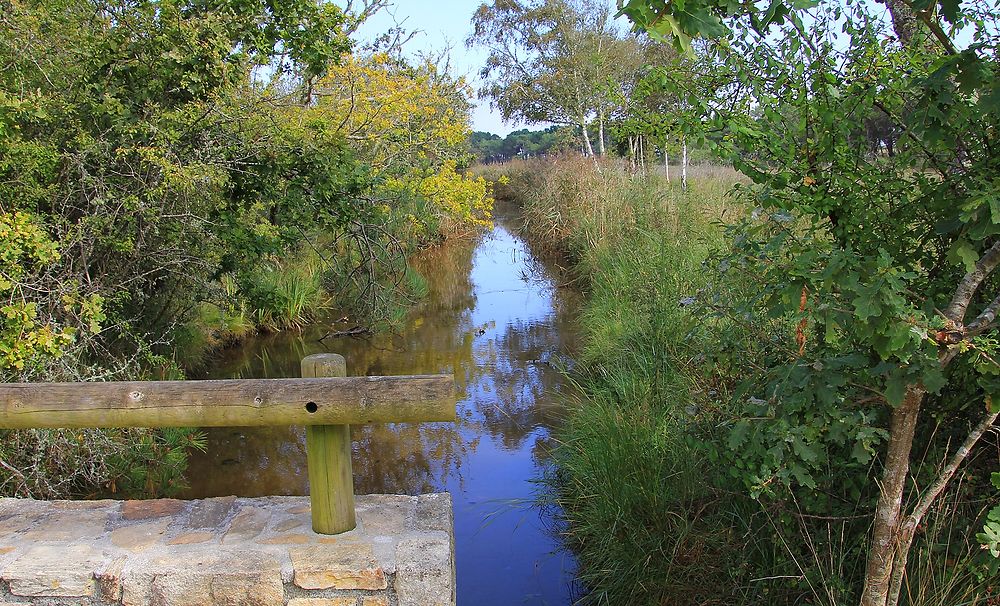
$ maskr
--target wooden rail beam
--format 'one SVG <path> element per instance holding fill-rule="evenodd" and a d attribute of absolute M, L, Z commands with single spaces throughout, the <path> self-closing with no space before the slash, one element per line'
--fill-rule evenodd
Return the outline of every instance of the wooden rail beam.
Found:
<path fill-rule="evenodd" d="M 22 383 L 0 384 L 0 428 L 18 429 L 41 428 L 130 427 L 224 427 L 302 425 L 341 425 L 375 423 L 453 421 L 456 417 L 453 377 L 449 375 L 415 375 L 411 376 L 128 382 L 67 383 Z"/>
<path fill-rule="evenodd" d="M 219 427 L 305 425 L 313 528 L 316 533 L 335 534 L 351 530 L 356 526 L 351 461 L 350 424 L 444 421 L 457 419 L 452 375 L 423 375 L 380 377 L 346 377 L 346 361 L 338 354 L 317 354 L 303 358 L 301 379 L 249 379 L 229 380 L 73 383 L 24 383 L 0 384 L 0 429 L 116 427 Z"/>

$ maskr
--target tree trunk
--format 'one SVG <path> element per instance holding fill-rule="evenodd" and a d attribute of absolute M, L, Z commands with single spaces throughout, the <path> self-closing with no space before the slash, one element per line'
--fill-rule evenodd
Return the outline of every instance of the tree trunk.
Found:
<path fill-rule="evenodd" d="M 601 157 L 605 157 L 605 141 L 604 118 L 603 110 L 598 112 L 599 131 L 598 152 Z"/>
<path fill-rule="evenodd" d="M 669 185 L 670 181 L 669 160 L 667 149 L 667 144 L 664 140 L 663 147 L 664 167 L 665 173 L 666 181 Z"/>
<path fill-rule="evenodd" d="M 876 512 L 872 542 L 868 556 L 865 584 L 860 606 L 886 606 L 889 596 L 890 584 L 900 531 L 902 498 L 909 470 L 909 459 L 919 412 L 925 392 L 921 386 L 913 385 L 907 387 L 903 402 L 892 411 L 889 441 L 883 473 L 881 491 Z"/>
<path fill-rule="evenodd" d="M 906 0 L 877 0 L 888 8 L 893 22 L 893 28 L 900 42 L 904 46 L 909 46 L 913 41 L 914 37 L 917 32 L 919 23 L 916 15 L 910 5 Z"/>
<path fill-rule="evenodd" d="M 584 118 L 581 118 L 580 123 L 583 138 L 585 146 L 585 152 L 588 157 L 593 157 L 594 153 L 588 131 L 586 121 Z"/>
<path fill-rule="evenodd" d="M 681 182 L 683 191 L 687 191 L 687 177 L 688 155 L 687 147 L 686 142 L 686 135 L 682 139 L 682 173 Z"/>

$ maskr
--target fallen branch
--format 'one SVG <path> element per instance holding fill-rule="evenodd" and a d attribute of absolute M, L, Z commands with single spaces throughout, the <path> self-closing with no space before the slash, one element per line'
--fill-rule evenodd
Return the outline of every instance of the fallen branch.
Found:
<path fill-rule="evenodd" d="M 356 326 L 350 329 L 329 332 L 325 335 L 317 340 L 321 342 L 329 338 L 352 337 L 359 337 L 359 336 L 372 334 L 372 330 L 366 327 Z"/>

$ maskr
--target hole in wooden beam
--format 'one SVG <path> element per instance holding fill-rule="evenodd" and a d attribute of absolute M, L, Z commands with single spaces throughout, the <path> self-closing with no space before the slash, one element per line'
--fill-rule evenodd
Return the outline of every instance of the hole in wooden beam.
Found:
<path fill-rule="evenodd" d="M 314 402 L 309 401 L 305 406 L 307 412 L 311 413 L 315 413 L 318 409 L 318 405 Z"/>

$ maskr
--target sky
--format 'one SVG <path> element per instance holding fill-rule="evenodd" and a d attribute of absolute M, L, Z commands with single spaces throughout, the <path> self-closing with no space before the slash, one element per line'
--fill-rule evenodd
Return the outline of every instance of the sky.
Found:
<path fill-rule="evenodd" d="M 480 47 L 466 48 L 465 41 L 472 32 L 471 17 L 484 0 L 397 0 L 389 8 L 374 16 L 362 26 L 356 37 L 361 41 L 377 36 L 399 21 L 407 31 L 418 31 L 417 35 L 406 46 L 407 54 L 414 55 L 421 51 L 437 52 L 450 47 L 452 71 L 455 76 L 465 76 L 476 91 L 480 87 L 479 72 L 486 58 L 486 51 Z M 504 122 L 498 112 L 491 109 L 488 100 L 477 100 L 472 115 L 472 130 L 487 131 L 503 136 L 514 130 L 525 128 L 537 129 L 546 128 L 545 124 L 530 125 Z M 614 0 L 609 0 L 609 5 L 614 5 Z"/>

